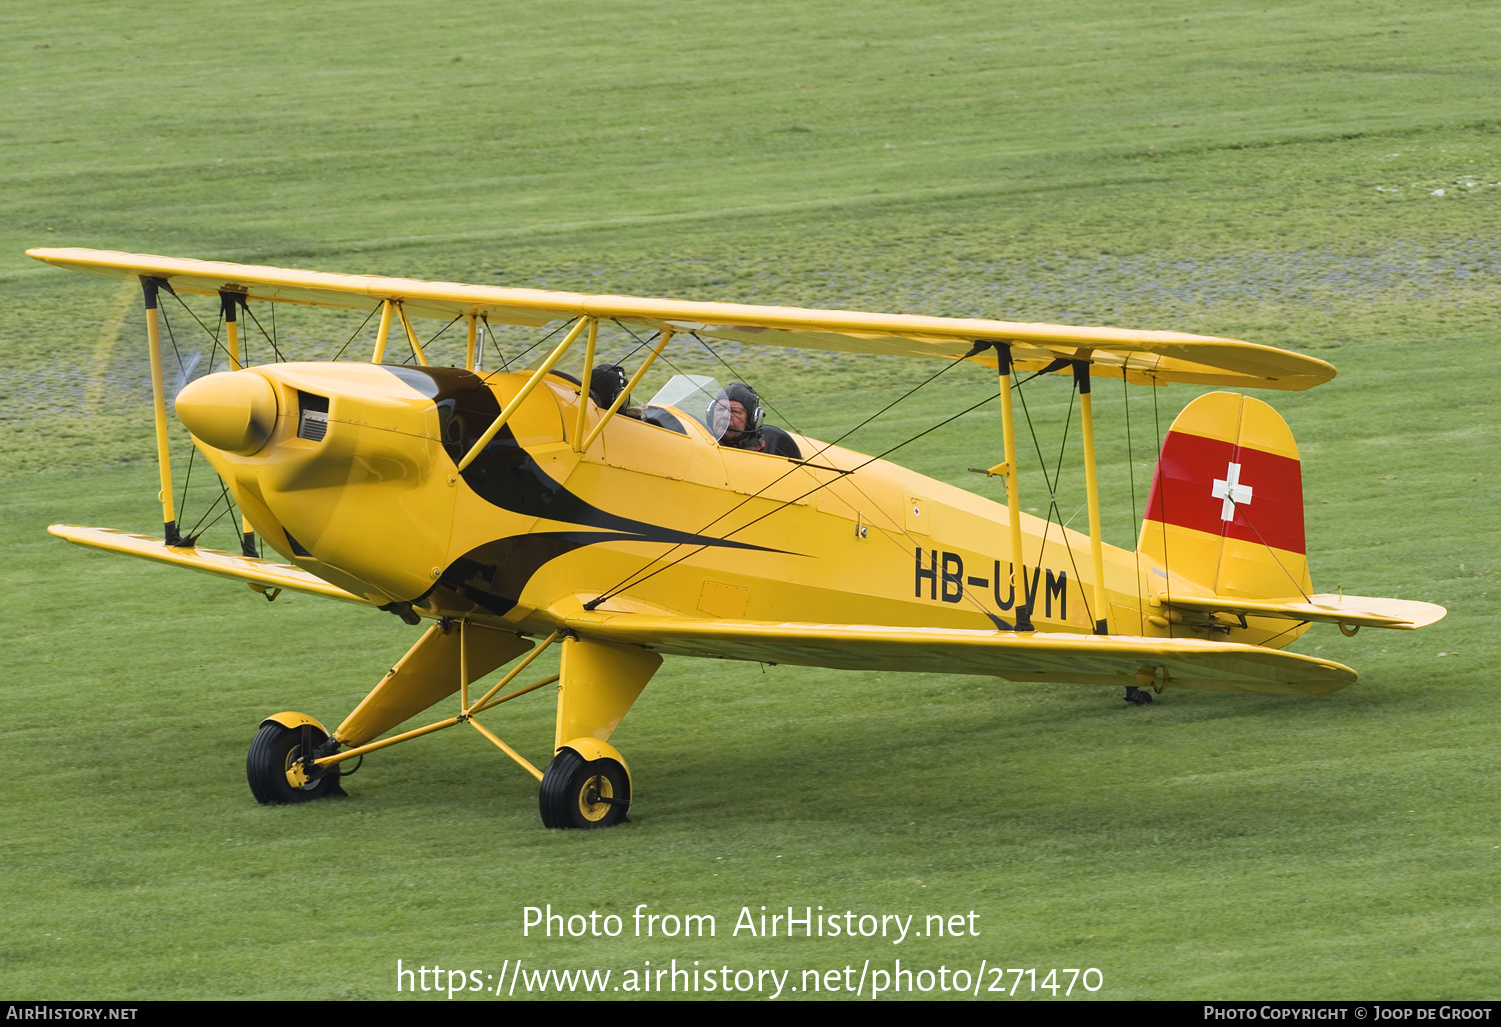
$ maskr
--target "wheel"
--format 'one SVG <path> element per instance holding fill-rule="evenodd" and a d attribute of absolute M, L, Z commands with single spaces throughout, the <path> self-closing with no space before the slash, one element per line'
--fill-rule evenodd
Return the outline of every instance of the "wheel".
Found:
<path fill-rule="evenodd" d="M 273 721 L 263 725 L 252 743 L 247 756 L 246 769 L 250 789 L 259 803 L 269 805 L 298 803 L 328 796 L 345 794 L 339 785 L 337 773 L 312 780 L 298 789 L 287 780 L 286 772 L 302 754 L 303 728 L 288 728 Z M 306 730 L 314 749 L 327 740 L 326 734 L 316 727 L 308 726 Z"/>
<path fill-rule="evenodd" d="M 602 828 L 624 821 L 630 804 L 630 784 L 624 766 L 609 757 L 587 762 L 577 751 L 565 748 L 558 753 L 545 771 L 539 794 L 540 813 L 545 826 L 551 828 Z"/>

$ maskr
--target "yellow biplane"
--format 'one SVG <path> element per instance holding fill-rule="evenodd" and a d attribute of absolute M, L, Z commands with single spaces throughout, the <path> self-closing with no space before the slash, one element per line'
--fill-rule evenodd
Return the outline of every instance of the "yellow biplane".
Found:
<path fill-rule="evenodd" d="M 466 722 L 540 780 L 540 814 L 548 827 L 601 827 L 623 820 L 631 802 L 631 776 L 610 736 L 667 654 L 851 669 L 981 674 L 1010 680 L 1113 684 L 1138 704 L 1169 687 L 1322 695 L 1354 682 L 1356 673 L 1338 663 L 1279 651 L 1313 623 L 1415 629 L 1445 614 L 1431 603 L 1313 593 L 1305 552 L 1299 452 L 1287 425 L 1267 403 L 1231 392 L 1212 392 L 1190 403 L 1166 435 L 1135 552 L 1102 543 L 1090 387 L 1099 379 L 1302 391 L 1334 377 L 1329 363 L 1264 345 L 1179 333 L 601 296 L 322 273 L 78 249 L 33 249 L 30 256 L 61 267 L 140 281 L 146 298 L 164 537 L 58 524 L 50 531 L 72 542 L 245 581 L 261 593 L 295 589 L 435 622 L 333 732 L 308 715 L 285 711 L 264 720 L 246 759 L 250 789 L 261 803 L 297 802 L 338 793 L 345 760 Z M 914 356 L 982 365 L 997 375 L 1005 452 L 986 473 L 1005 476 L 1005 506 L 840 446 L 794 435 L 788 456 L 727 443 L 756 437 L 743 409 L 730 416 L 733 387 L 680 375 L 640 407 L 627 400 L 675 334 L 751 345 Z M 176 526 L 157 307 L 164 294 L 218 296 L 231 370 L 195 379 L 175 397 L 176 412 L 244 515 L 245 544 L 240 555 L 196 547 Z M 1087 535 L 1021 512 L 1012 398 L 1023 373 L 1072 375 L 1079 399 L 1089 529 Z M 292 362 L 242 368 L 237 314 L 262 301 L 350 308 L 380 315 L 370 362 Z M 476 719 L 509 699 L 557 683 L 556 744 L 542 771 Z M 476 342 L 493 325 L 557 327 L 551 352 L 527 371 L 482 372 Z M 596 339 L 602 322 L 656 333 L 640 365 L 624 386 L 595 393 Z M 465 367 L 430 366 L 412 321 L 432 317 L 468 325 Z M 512 688 L 527 665 L 552 644 L 561 646 L 560 673 Z M 457 692 L 456 715 L 384 738 L 395 727 Z M 384 363 L 394 325 L 415 362 Z M 559 362 L 582 349 L 582 377 L 560 373 Z M 517 664 L 484 691 L 472 685 L 514 659 Z M 288 563 L 259 559 L 256 534 Z"/>

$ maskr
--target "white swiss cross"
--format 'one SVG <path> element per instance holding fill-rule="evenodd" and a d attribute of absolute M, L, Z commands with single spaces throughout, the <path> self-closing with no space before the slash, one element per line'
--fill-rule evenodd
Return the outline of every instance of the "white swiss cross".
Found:
<path fill-rule="evenodd" d="M 1241 468 L 1240 464 L 1229 462 L 1226 479 L 1214 479 L 1212 489 L 1212 497 L 1224 499 L 1220 518 L 1224 521 L 1233 521 L 1237 504 L 1249 505 L 1252 500 L 1253 488 L 1248 485 L 1240 484 L 1238 480 Z"/>

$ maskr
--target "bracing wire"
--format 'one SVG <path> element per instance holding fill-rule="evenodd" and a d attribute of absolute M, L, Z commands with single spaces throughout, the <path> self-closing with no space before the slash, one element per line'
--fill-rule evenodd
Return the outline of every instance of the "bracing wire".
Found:
<path fill-rule="evenodd" d="M 712 347 L 695 331 L 690 331 L 689 334 L 696 340 L 730 373 L 734 380 L 744 382 L 744 377 L 734 368 Z M 758 400 L 766 404 L 779 419 L 786 423 L 796 434 L 803 434 L 792 422 L 790 418 L 786 416 L 771 403 L 758 395 Z"/>
<path fill-rule="evenodd" d="M 1074 378 L 1070 396 L 1070 400 L 1053 479 L 1054 485 L 1050 490 L 1052 511 L 1058 514 L 1061 535 L 1073 517 L 1067 521 L 1063 520 L 1061 509 L 1057 507 L 1056 488 L 1061 482 L 1062 466 L 1072 421 L 1072 413 L 1079 394 L 1078 379 Z M 1097 617 L 1092 609 L 1088 591 L 1083 586 L 1073 547 L 1067 544 L 1066 535 L 1063 535 L 1063 542 L 1076 582 L 1080 582 L 1080 595 L 1091 624 L 1096 623 Z M 1039 550 L 1039 564 L 1042 560 L 1042 550 Z"/>
<path fill-rule="evenodd" d="M 430 346 L 464 316 L 462 313 L 457 315 L 430 337 L 424 345 L 424 350 L 428 346 Z"/>
<path fill-rule="evenodd" d="M 195 539 L 218 523 L 226 514 L 233 513 L 233 502 L 221 477 L 219 481 L 221 488 L 221 496 L 215 499 L 191 530 L 184 535 Z M 210 522 L 205 527 L 204 522 L 218 507 L 221 501 L 225 503 L 225 508 Z"/>
<path fill-rule="evenodd" d="M 652 561 L 585 605 L 585 609 L 592 609 L 628 588 L 637 586 L 704 550 L 712 543 L 703 543 L 696 546 L 689 552 L 645 575 L 636 578 Z M 970 406 L 874 456 L 858 464 L 847 473 L 852 474 L 983 406 L 997 399 L 999 394 L 993 392 L 984 399 Z M 783 501 L 768 511 L 723 535 L 713 541 L 723 541 L 776 513 L 812 495 L 845 476 L 841 476 L 822 483 L 791 499 Z M 677 543 L 674 549 L 689 543 Z"/>
<path fill-rule="evenodd" d="M 1062 464 L 1070 428 L 1073 409 L 1078 390 L 1078 379 L 1074 379 L 1070 395 L 1070 402 L 1062 435 L 1057 463 L 1053 477 L 1049 477 L 1035 427 L 1031 419 L 1024 391 L 1018 387 L 1016 391 L 1022 405 L 1026 422 L 1039 459 L 1039 463 L 1049 494 L 1049 504 L 1038 556 L 1040 574 L 1053 516 L 1057 515 L 1061 529 L 1066 527 L 1057 504 L 1056 483 L 1061 481 Z M 1083 587 L 1072 547 L 1065 545 L 1076 582 L 1080 582 L 1080 595 L 1092 624 L 1095 618 L 1087 592 Z M 1036 592 L 1029 599 L 1026 595 L 1025 566 L 1022 570 L 1024 599 L 1029 605 L 1035 600 Z M 1039 581 L 1038 588 L 1043 586 Z"/>
<path fill-rule="evenodd" d="M 1272 557 L 1278 566 L 1294 585 L 1297 590 L 1303 597 L 1305 601 L 1311 602 L 1311 599 L 1303 588 L 1300 582 L 1295 579 L 1283 564 L 1272 546 L 1267 541 L 1240 505 L 1234 503 L 1232 498 L 1232 505 L 1237 513 L 1244 517 L 1247 525 L 1252 528 L 1258 539 Z"/>
<path fill-rule="evenodd" d="M 212 365 L 212 350 L 217 349 L 222 351 L 228 359 L 230 355 L 225 346 L 220 342 L 218 330 L 223 325 L 222 316 L 214 331 L 210 331 L 204 321 L 174 292 L 169 293 L 198 324 L 211 341 L 211 367 Z M 163 312 L 164 321 L 166 316 Z"/>
<path fill-rule="evenodd" d="M 509 363 L 505 357 L 492 326 L 489 325 L 487 314 L 481 314 L 480 319 L 483 326 L 489 332 L 482 332 L 481 347 L 482 352 L 484 340 L 483 335 L 488 334 L 489 340 L 495 351 L 496 355 L 502 366 L 489 374 L 509 371 Z M 485 379 L 490 375 L 486 374 Z"/>
<path fill-rule="evenodd" d="M 196 447 L 190 444 L 188 465 L 185 474 L 177 511 L 179 525 L 182 519 L 182 511 L 186 504 L 186 497 L 196 454 Z M 183 361 L 175 339 L 175 335 L 168 316 L 165 307 L 159 307 L 162 322 L 166 329 L 177 363 L 179 377 L 185 373 Z M 175 394 L 173 398 L 175 406 Z"/>
<path fill-rule="evenodd" d="M 1312 622 L 1304 620 L 1295 622 L 1292 626 L 1258 643 L 1260 647 L 1273 648 L 1272 644 L 1278 639 L 1300 628 L 1308 625 Z"/>
<path fill-rule="evenodd" d="M 175 292 L 170 292 L 210 339 L 208 374 L 212 372 L 217 351 L 223 351 L 227 359 L 230 355 L 220 340 L 219 333 L 224 324 L 222 311 L 212 332 L 202 320 Z M 186 497 L 196 456 L 196 447 L 190 444 L 188 466 L 185 474 L 181 496 L 178 505 L 180 522 L 182 509 L 186 506 Z M 199 519 L 192 529 L 179 535 L 190 541 L 196 540 L 205 520 L 217 507 L 220 500 L 216 499 Z M 167 312 L 162 308 L 161 315 L 176 357 L 180 374 L 185 370 Z M 229 498 L 227 487 L 221 477 L 219 481 L 223 498 L 228 505 L 225 512 L 232 510 L 232 502 Z M 223 517 L 222 513 L 207 526 L 211 527 Z"/>
<path fill-rule="evenodd" d="M 331 358 L 330 362 L 336 362 L 363 331 L 375 314 L 379 308 L 378 306 L 371 309 L 362 323 L 355 330 L 346 342 L 336 354 Z"/>
<path fill-rule="evenodd" d="M 281 352 L 274 337 L 275 325 L 275 304 L 271 305 L 272 333 L 268 333 L 250 306 L 246 303 L 241 309 L 249 316 L 263 337 L 271 347 L 278 363 L 285 362 L 285 358 Z"/>
<path fill-rule="evenodd" d="M 848 430 L 842 434 L 832 442 L 825 444 L 810 457 L 806 458 L 802 461 L 791 462 L 791 467 L 781 475 L 761 488 L 757 492 L 742 499 L 732 507 L 717 516 L 694 533 L 696 535 L 701 535 L 711 527 L 732 514 L 748 503 L 761 496 L 768 490 L 787 478 L 787 477 L 796 472 L 800 465 L 806 463 L 817 458 L 872 421 L 877 417 L 883 414 L 899 403 L 909 397 L 924 386 L 928 384 L 954 367 L 958 365 L 962 361 L 955 360 L 945 366 L 918 385 L 911 389 L 876 412 L 867 417 L 854 427 Z M 640 581 L 632 581 L 635 576 L 640 574 L 655 563 L 665 559 L 673 552 L 679 548 L 689 544 L 685 542 L 678 542 L 662 554 L 648 561 L 641 567 L 629 574 L 595 601 L 596 603 L 601 602 L 610 597 L 617 594 L 624 589 L 647 580 L 647 578 L 641 578 Z M 705 546 L 700 546 L 691 553 L 685 554 L 685 556 L 671 562 L 660 569 L 664 571 L 682 560 L 702 550 Z M 922 436 L 920 435 L 912 438 L 887 451 L 888 453 L 907 444 Z M 817 487 L 822 488 L 828 484 L 832 484 L 832 480 Z M 629 329 L 622 325 L 625 330 L 635 338 L 634 333 L 630 333 Z M 736 531 L 742 530 L 750 524 L 746 524 L 740 529 L 736 529 Z M 845 477 L 854 471 L 850 471 L 840 477 Z M 783 507 L 776 507 L 771 512 L 781 509 Z M 866 465 L 862 463 L 855 471 Z M 996 394 L 992 394 L 989 398 L 996 398 Z M 647 576 L 655 576 L 659 571 Z M 788 502 L 797 502 L 796 499 Z M 724 538 L 729 538 L 727 534 Z"/>
<path fill-rule="evenodd" d="M 611 318 L 611 322 L 624 331 L 635 341 L 636 345 L 614 362 L 622 364 L 630 360 L 643 349 L 648 347 L 660 337 L 660 332 L 653 333 L 644 340 L 627 326 L 615 318 Z M 671 368 L 676 375 L 688 375 L 686 371 L 668 357 L 665 349 L 656 359 Z M 674 338 L 681 337 L 675 334 Z"/>
<path fill-rule="evenodd" d="M 219 522 L 227 514 L 234 513 L 234 503 L 221 476 L 219 480 L 221 493 L 199 518 L 190 530 L 179 534 L 190 543 Z M 217 352 L 221 351 L 229 358 L 228 349 L 222 344 L 219 333 L 224 324 L 222 311 L 213 331 L 205 323 L 174 291 L 170 293 L 210 339 L 209 361 L 207 373 L 212 373 Z M 189 458 L 178 505 L 179 523 L 181 523 L 181 514 L 186 505 L 186 498 L 195 464 L 196 446 L 189 446 Z M 165 308 L 159 308 L 178 366 L 179 375 L 185 372 L 185 366 L 175 339 L 175 333 Z M 221 501 L 226 507 L 205 526 L 205 521 L 217 510 Z M 248 307 L 240 306 L 248 312 Z"/>
<path fill-rule="evenodd" d="M 575 317 L 562 322 L 552 331 L 535 342 L 512 359 L 518 362 L 528 353 L 573 324 L 579 318 Z M 504 368 L 486 373 L 482 380 L 486 381 L 495 374 L 500 373 Z M 502 364 L 506 365 L 505 358 L 500 353 L 497 342 L 497 355 L 501 356 Z"/>
<path fill-rule="evenodd" d="M 953 360 L 905 393 L 839 436 L 833 442 L 824 444 L 809 457 L 798 463 L 807 464 L 816 459 L 906 398 L 955 367 L 963 361 Z M 743 380 L 743 376 L 733 367 L 704 339 L 695 332 L 690 332 L 693 336 L 735 379 Z M 751 500 L 758 497 L 795 471 L 794 467 L 716 519 L 711 525 Z M 879 509 L 881 505 L 869 496 L 856 480 L 845 473 L 843 477 L 854 490 L 871 503 L 872 508 Z M 798 435 L 804 434 L 769 401 L 764 401 L 777 417 L 789 424 Z M 994 620 L 993 615 L 967 593 L 967 598 L 982 613 Z M 910 542 L 916 541 L 908 531 L 899 525 L 892 525 Z"/>
<path fill-rule="evenodd" d="M 636 342 L 636 346 L 627 351 L 624 355 L 614 362 L 623 364 L 631 359 L 643 349 L 649 347 L 651 343 L 660 337 L 661 331 L 653 333 L 644 340 L 627 326 L 618 321 L 619 320 L 611 317 L 611 322 L 624 331 Z M 665 357 L 665 353 L 657 358 L 661 360 L 679 374 L 683 373 L 678 367 Z"/>

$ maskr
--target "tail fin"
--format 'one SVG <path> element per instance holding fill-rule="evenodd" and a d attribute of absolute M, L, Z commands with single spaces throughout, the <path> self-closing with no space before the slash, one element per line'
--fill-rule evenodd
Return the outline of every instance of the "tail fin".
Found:
<path fill-rule="evenodd" d="M 1137 550 L 1166 567 L 1174 579 L 1185 579 L 1223 596 L 1255 598 L 1306 596 L 1312 590 L 1306 556 L 1300 462 L 1293 434 L 1278 413 L 1261 400 L 1219 391 L 1195 399 L 1176 418 L 1163 445 Z"/>

